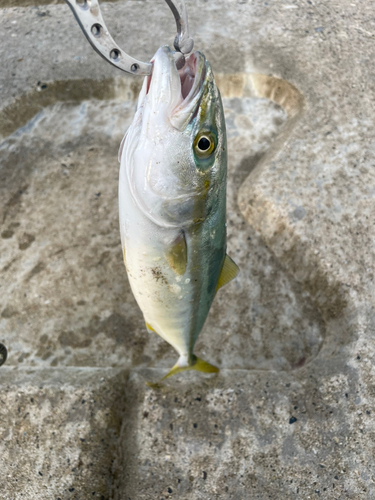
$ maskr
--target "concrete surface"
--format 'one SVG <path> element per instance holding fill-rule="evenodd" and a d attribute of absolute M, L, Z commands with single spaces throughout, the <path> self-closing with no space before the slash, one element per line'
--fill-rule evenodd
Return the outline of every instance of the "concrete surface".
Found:
<path fill-rule="evenodd" d="M 111 466 L 114 460 L 114 452 L 120 431 L 124 397 L 125 378 L 122 370 L 68 368 L 64 369 L 28 369 L 22 370 L 5 369 L 1 374 L 0 441 L 1 499 L 24 498 L 56 498 L 65 499 L 88 498 L 105 499 L 110 498 L 112 489 Z"/>
<path fill-rule="evenodd" d="M 327 1 L 188 1 L 191 29 L 196 45 L 210 60 L 223 95 L 228 129 L 230 166 L 228 186 L 228 252 L 241 267 L 240 277 L 219 292 L 197 346 L 197 353 L 222 367 L 218 378 L 182 373 L 156 392 L 145 385 L 145 380 L 156 380 L 177 358 L 167 343 L 145 331 L 141 315 L 130 292 L 122 262 L 117 215 L 117 149 L 131 117 L 140 82 L 120 75 L 90 49 L 66 5 L 19 6 L 3 0 L 0 21 L 0 138 L 0 340 L 9 350 L 7 363 L 1 367 L 0 474 L 3 498 L 104 499 L 241 499 L 374 498 L 374 347 L 374 136 L 374 8 L 371 2 Z M 173 42 L 174 22 L 163 1 L 105 3 L 102 10 L 113 36 L 132 55 L 148 60 L 160 44 Z"/>

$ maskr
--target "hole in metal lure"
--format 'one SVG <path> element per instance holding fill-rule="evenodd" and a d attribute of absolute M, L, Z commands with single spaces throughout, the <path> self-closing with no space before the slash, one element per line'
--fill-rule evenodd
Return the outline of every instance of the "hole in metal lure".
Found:
<path fill-rule="evenodd" d="M 122 49 L 118 46 L 110 34 L 105 24 L 100 8 L 98 0 L 66 0 L 87 39 L 96 52 L 111 64 L 123 71 L 130 74 L 142 76 L 151 75 L 152 71 L 152 63 L 144 62 L 137 60 L 129 55 Z M 189 53 L 193 50 L 194 43 L 188 32 L 188 19 L 184 0 L 179 0 L 180 8 L 179 10 L 176 5 L 176 0 L 165 0 L 172 12 L 175 18 L 177 29 L 177 33 L 174 41 L 175 57 L 177 69 L 181 69 L 185 63 L 184 55 Z"/>

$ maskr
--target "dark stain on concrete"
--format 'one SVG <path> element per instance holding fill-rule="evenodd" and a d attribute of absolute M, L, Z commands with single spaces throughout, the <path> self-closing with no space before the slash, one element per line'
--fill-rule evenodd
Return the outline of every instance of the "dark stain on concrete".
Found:
<path fill-rule="evenodd" d="M 5 272 L 9 270 L 13 264 L 14 263 L 18 260 L 18 257 L 16 257 L 14 258 L 4 266 L 1 270 L 1 272 Z"/>
<path fill-rule="evenodd" d="M 58 366 L 59 362 L 59 358 L 55 358 L 57 357 L 53 358 L 50 364 L 51 368 L 52 367 Z"/>
<path fill-rule="evenodd" d="M 25 250 L 30 247 L 30 246 L 35 240 L 35 236 L 31 234 L 27 233 L 24 233 L 20 241 L 19 242 L 19 249 L 21 250 Z"/>
<path fill-rule="evenodd" d="M 234 185 L 240 187 L 245 180 L 250 174 L 254 169 L 264 155 L 262 154 L 246 157 L 242 160 L 238 166 L 232 174 L 232 177 Z M 234 203 L 237 204 L 238 189 L 235 189 L 233 193 Z"/>
<path fill-rule="evenodd" d="M 22 362 L 30 356 L 30 353 L 22 353 L 19 357 L 17 361 L 20 363 Z"/>
<path fill-rule="evenodd" d="M 5 205 L 3 211 L 3 223 L 4 223 L 7 217 L 14 207 L 18 206 L 21 200 L 21 196 L 25 193 L 28 187 L 27 185 L 24 185 L 18 189 L 12 195 L 8 201 Z M 6 181 L 7 179 L 0 176 L 0 185 L 6 185 Z M 5 169 L 3 164 L 2 167 L 2 172 L 6 177 L 7 173 L 6 168 Z M 11 169 L 15 165 L 10 165 Z M 10 163 L 12 163 L 11 160 Z M 1 183 L 4 182 L 4 184 Z M 1 117 L 1 112 L 0 115 Z M 1 118 L 0 121 L 1 123 Z"/>
<path fill-rule="evenodd" d="M 306 264 L 306 254 L 308 254 L 308 244 L 298 241 L 295 237 L 295 243 L 283 254 L 281 260 L 284 267 L 296 274 L 303 264 L 306 271 L 306 277 L 301 285 L 310 295 L 314 304 L 319 309 L 325 321 L 338 318 L 342 316 L 348 304 L 348 300 L 342 287 L 338 282 L 331 283 L 328 274 L 315 263 L 311 260 L 309 265 Z M 282 224 L 279 229 L 270 242 L 271 248 L 280 236 L 290 239 L 292 237 L 285 225 Z"/>
<path fill-rule="evenodd" d="M 14 233 L 14 231 L 10 230 L 4 230 L 1 234 L 1 238 L 4 239 L 9 239 L 13 237 Z"/>
<path fill-rule="evenodd" d="M 99 333 L 103 333 L 106 337 L 114 340 L 117 345 L 124 345 L 129 346 L 129 350 L 131 349 L 136 359 L 141 359 L 147 338 L 146 332 L 139 333 L 135 333 L 138 329 L 136 325 L 123 316 L 117 313 L 112 313 L 108 318 L 101 320 L 96 314 L 92 317 L 88 325 L 74 331 L 65 331 L 61 332 L 58 338 L 60 345 L 64 347 L 83 348 L 90 346 L 93 340 Z"/>
<path fill-rule="evenodd" d="M 168 355 L 173 357 L 175 355 L 177 358 L 177 354 L 173 347 L 167 342 L 162 339 L 162 341 L 158 346 L 155 353 L 155 360 L 158 360 L 162 359 Z"/>
<path fill-rule="evenodd" d="M 2 311 L 1 316 L 1 317 L 6 319 L 10 318 L 18 313 L 17 312 L 17 311 L 10 306 L 8 306 Z"/>
<path fill-rule="evenodd" d="M 107 337 L 115 340 L 117 344 L 121 344 L 125 343 L 131 339 L 131 335 L 129 335 L 133 330 L 133 326 L 129 324 L 128 320 L 124 317 L 117 313 L 113 313 L 106 319 L 100 322 L 96 329 L 102 331 Z"/>
<path fill-rule="evenodd" d="M 67 346 L 77 348 L 85 348 L 91 345 L 93 339 L 89 338 L 82 338 L 77 334 L 72 331 L 63 331 L 59 336 L 58 340 L 63 347 Z"/>
<path fill-rule="evenodd" d="M 44 108 L 57 102 L 79 102 L 90 99 L 109 100 L 115 98 L 115 90 L 116 84 L 114 79 L 109 78 L 102 80 L 82 79 L 76 80 L 58 81 L 48 82 L 45 88 L 38 87 L 18 97 L 12 102 L 0 111 L 0 135 L 7 137 L 18 129 L 23 126 L 39 113 Z M 130 90 L 134 92 L 133 98 L 135 99 L 141 87 L 141 81 L 134 82 L 130 83 Z"/>
<path fill-rule="evenodd" d="M 43 354 L 42 359 L 43 361 L 44 359 L 44 361 L 51 357 L 52 356 L 52 352 L 51 351 L 47 351 Z"/>
<path fill-rule="evenodd" d="M 40 273 L 41 272 L 45 269 L 45 266 L 43 262 L 39 262 L 29 273 L 25 281 L 30 281 L 35 275 Z"/>
<path fill-rule="evenodd" d="M 111 255 L 109 251 L 104 251 L 100 256 L 98 263 L 98 265 L 104 265 L 110 261 L 110 257 Z"/>

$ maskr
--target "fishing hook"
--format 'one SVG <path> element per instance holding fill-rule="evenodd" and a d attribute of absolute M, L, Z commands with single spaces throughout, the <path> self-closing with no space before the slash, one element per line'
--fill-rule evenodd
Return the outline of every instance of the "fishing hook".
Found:
<path fill-rule="evenodd" d="M 65 0 L 71 9 L 85 36 L 95 51 L 111 64 L 123 71 L 130 74 L 142 76 L 150 75 L 152 71 L 152 63 L 148 63 L 140 61 L 130 56 L 118 46 L 110 34 L 105 24 L 100 8 L 98 0 Z M 174 45 L 176 51 L 175 58 L 178 69 L 184 65 L 185 61 L 184 55 L 192 51 L 194 43 L 188 32 L 188 21 L 186 8 L 184 0 L 180 0 L 181 9 L 176 8 L 176 0 L 165 0 L 172 12 L 175 18 L 177 29 L 177 34 L 175 38 Z"/>

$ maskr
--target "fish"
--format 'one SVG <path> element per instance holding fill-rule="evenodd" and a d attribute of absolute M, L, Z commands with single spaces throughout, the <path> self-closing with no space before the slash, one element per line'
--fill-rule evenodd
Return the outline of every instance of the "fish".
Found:
<path fill-rule="evenodd" d="M 120 232 L 125 266 L 132 291 L 143 314 L 148 331 L 156 333 L 175 348 L 179 356 L 178 361 L 161 380 L 182 371 L 191 369 L 206 373 L 217 373 L 219 369 L 194 354 L 194 347 L 206 319 L 217 290 L 237 276 L 239 268 L 226 253 L 226 210 L 227 148 L 224 112 L 219 90 L 216 85 L 211 67 L 203 54 L 197 51 L 188 56 L 183 67 L 177 70 L 173 51 L 167 46 L 160 47 L 152 60 L 153 68 L 151 76 L 145 76 L 134 118 L 120 146 L 119 203 Z"/>

